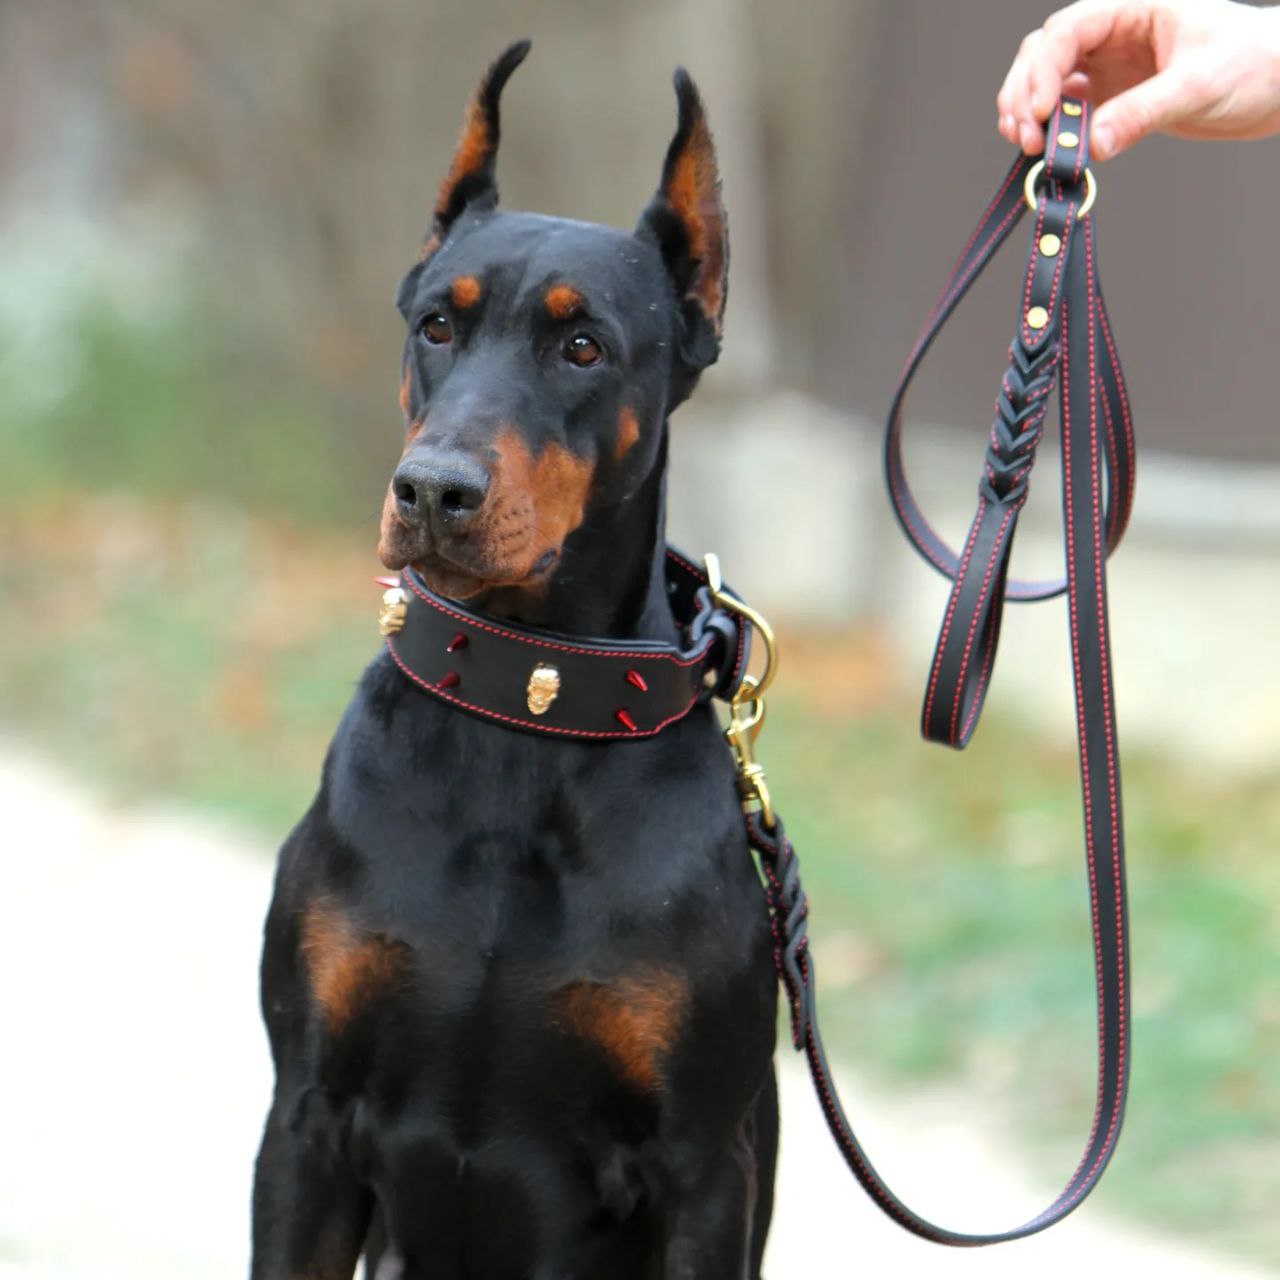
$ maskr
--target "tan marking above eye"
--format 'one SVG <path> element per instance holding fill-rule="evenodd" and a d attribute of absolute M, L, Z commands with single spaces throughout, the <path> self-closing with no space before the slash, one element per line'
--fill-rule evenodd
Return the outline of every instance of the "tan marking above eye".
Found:
<path fill-rule="evenodd" d="M 619 416 L 618 427 L 615 449 L 615 458 L 620 460 L 633 448 L 639 439 L 640 431 L 638 419 L 634 409 L 626 405 L 621 411 Z"/>
<path fill-rule="evenodd" d="M 475 276 L 466 275 L 455 278 L 450 289 L 450 296 L 454 306 L 462 310 L 470 309 L 478 302 L 482 291 L 481 283 Z"/>
<path fill-rule="evenodd" d="M 567 284 L 554 285 L 547 292 L 544 299 L 547 311 L 554 318 L 560 320 L 570 319 L 581 311 L 583 306 L 583 298 L 577 289 Z"/>
<path fill-rule="evenodd" d="M 561 990 L 559 1014 L 565 1027 L 574 1034 L 598 1044 L 628 1082 L 650 1092 L 661 1084 L 663 1058 L 674 1044 L 688 1004 L 688 987 L 682 976 L 650 968 L 609 983 L 575 982 Z"/>
<path fill-rule="evenodd" d="M 301 923 L 301 950 L 308 972 L 312 994 L 331 1032 L 337 1033 L 350 1022 L 362 1006 L 382 992 L 396 987 L 404 979 L 409 951 L 404 944 L 359 929 L 339 907 L 327 898 L 318 898 L 308 905 Z"/>

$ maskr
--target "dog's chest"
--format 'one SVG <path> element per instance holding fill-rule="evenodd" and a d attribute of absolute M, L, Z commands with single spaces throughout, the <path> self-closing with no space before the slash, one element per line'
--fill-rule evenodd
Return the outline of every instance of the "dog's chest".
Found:
<path fill-rule="evenodd" d="M 336 743 L 322 798 L 350 887 L 343 890 L 352 927 L 392 955 L 378 999 L 396 1015 L 380 1019 L 375 1034 L 428 1040 L 435 1049 L 451 1048 L 454 1064 L 471 1056 L 528 1057 L 543 1072 L 549 1056 L 584 1048 L 636 1082 L 654 1082 L 660 1058 L 690 1025 L 695 1003 L 747 965 L 765 926 L 762 902 L 736 816 L 728 761 L 710 720 L 659 742 L 610 749 L 539 740 L 477 724 L 418 700 L 411 720 L 376 718 L 357 703 Z"/>

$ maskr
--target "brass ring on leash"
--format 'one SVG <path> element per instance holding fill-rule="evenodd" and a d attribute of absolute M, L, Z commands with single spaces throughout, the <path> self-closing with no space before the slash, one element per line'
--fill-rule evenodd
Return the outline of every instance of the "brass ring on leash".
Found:
<path fill-rule="evenodd" d="M 1029 209 L 1034 213 L 1037 209 L 1036 185 L 1045 168 L 1046 161 L 1042 158 L 1028 171 L 1024 185 L 1024 195 Z M 1086 197 L 1077 215 L 1078 219 L 1082 220 L 1087 217 L 1096 200 L 1098 188 L 1092 169 L 1087 167 L 1085 171 L 1086 189 Z"/>

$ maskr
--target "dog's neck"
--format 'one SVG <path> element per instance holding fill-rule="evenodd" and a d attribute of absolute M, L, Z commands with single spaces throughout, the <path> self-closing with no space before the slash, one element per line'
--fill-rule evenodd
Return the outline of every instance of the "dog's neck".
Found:
<path fill-rule="evenodd" d="M 589 511 L 582 525 L 567 538 L 561 560 L 545 584 L 535 589 L 497 588 L 468 602 L 468 606 L 490 615 L 567 634 L 615 639 L 635 638 L 673 640 L 678 636 L 667 597 L 665 569 L 665 477 L 667 448 L 665 430 L 658 458 L 637 492 L 618 504 Z"/>

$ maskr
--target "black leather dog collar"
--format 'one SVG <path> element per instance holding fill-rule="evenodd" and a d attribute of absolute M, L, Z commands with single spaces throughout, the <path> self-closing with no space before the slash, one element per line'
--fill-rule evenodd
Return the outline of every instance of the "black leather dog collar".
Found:
<path fill-rule="evenodd" d="M 525 732 L 589 740 L 626 740 L 653 736 L 713 696 L 731 696 L 745 672 L 748 647 L 747 631 L 730 612 L 712 603 L 706 574 L 676 550 L 666 549 L 667 584 L 673 613 L 681 632 L 682 645 L 640 640 L 619 642 L 566 636 L 488 618 L 434 594 L 411 568 L 400 573 L 404 609 L 393 616 L 399 628 L 386 638 L 389 653 L 406 676 L 431 696 L 471 714 Z"/>

